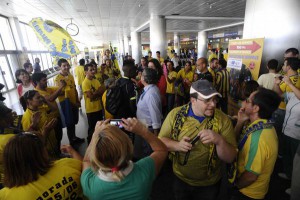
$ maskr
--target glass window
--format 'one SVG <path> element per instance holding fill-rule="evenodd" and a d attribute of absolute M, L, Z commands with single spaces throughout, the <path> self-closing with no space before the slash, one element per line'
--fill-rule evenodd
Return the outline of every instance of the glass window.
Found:
<path fill-rule="evenodd" d="M 0 69 L 2 72 L 3 79 L 5 79 L 5 82 L 8 88 L 8 90 L 13 89 L 15 86 L 14 79 L 12 75 L 9 63 L 7 61 L 6 56 L 2 55 L 0 57 Z"/>
<path fill-rule="evenodd" d="M 8 60 L 10 64 L 14 80 L 15 80 L 15 76 L 14 75 L 17 69 L 19 69 L 19 67 L 18 56 L 15 54 L 7 54 Z M 22 67 L 23 69 L 23 65 L 21 65 Z"/>
<path fill-rule="evenodd" d="M 47 59 L 46 53 L 42 53 L 44 54 L 41 54 L 42 59 L 40 64 L 42 68 L 42 70 L 48 69 L 49 67 L 49 65 Z"/>
<path fill-rule="evenodd" d="M 0 16 L 0 28 L 1 26 L 0 32 L 1 38 L 4 45 L 5 50 L 16 50 L 16 47 L 12 33 L 8 20 L 9 19 Z M 3 45 L 2 48 L 3 50 Z"/>

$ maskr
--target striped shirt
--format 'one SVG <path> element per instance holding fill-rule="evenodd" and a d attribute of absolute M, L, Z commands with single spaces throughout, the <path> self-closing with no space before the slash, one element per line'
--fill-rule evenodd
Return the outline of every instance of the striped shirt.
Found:
<path fill-rule="evenodd" d="M 215 85 L 216 89 L 222 96 L 222 98 L 226 98 L 228 97 L 229 89 L 229 80 L 230 78 L 229 73 L 226 69 L 222 69 L 216 73 L 216 79 Z"/>

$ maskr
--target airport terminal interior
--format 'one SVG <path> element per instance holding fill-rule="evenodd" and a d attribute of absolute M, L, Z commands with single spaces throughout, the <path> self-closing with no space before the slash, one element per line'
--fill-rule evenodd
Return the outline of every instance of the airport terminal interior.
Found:
<path fill-rule="evenodd" d="M 0 200 L 21 199 L 131 199 L 174 200 L 192 199 L 215 200 L 249 200 L 254 199 L 277 200 L 300 200 L 300 62 L 299 58 L 300 40 L 300 0 L 90 0 L 0 0 Z"/>

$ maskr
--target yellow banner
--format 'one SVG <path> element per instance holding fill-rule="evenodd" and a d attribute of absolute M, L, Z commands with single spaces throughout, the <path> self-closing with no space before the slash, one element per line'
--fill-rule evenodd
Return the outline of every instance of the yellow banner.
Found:
<path fill-rule="evenodd" d="M 241 64 L 245 64 L 246 70 L 250 70 L 252 77 L 253 80 L 257 80 L 259 74 L 261 62 L 264 43 L 264 38 L 258 38 L 256 39 L 252 39 L 230 40 L 229 42 L 228 51 L 228 68 L 233 68 L 237 69 L 242 68 Z"/>
<path fill-rule="evenodd" d="M 251 39 L 231 40 L 229 41 L 227 66 L 230 70 L 230 97 L 232 97 L 228 99 L 228 110 L 230 115 L 236 115 L 240 107 L 240 102 L 246 98 L 244 93 L 245 89 L 246 83 L 251 80 L 257 80 L 259 74 L 261 62 L 264 43 L 264 38 L 258 38 L 256 39 Z"/>
<path fill-rule="evenodd" d="M 51 55 L 54 59 L 55 60 L 58 58 L 62 58 L 69 59 L 73 56 L 74 56 L 80 53 L 80 52 L 74 41 L 71 37 L 62 27 L 55 23 L 49 20 L 44 21 L 42 18 L 33 18 L 29 23 L 29 24 L 33 29 L 35 33 L 39 39 L 48 49 L 51 53 Z"/>

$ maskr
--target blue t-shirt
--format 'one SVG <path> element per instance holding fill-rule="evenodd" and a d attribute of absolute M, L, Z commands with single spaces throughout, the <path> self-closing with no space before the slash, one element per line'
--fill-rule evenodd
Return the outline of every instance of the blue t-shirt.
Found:
<path fill-rule="evenodd" d="M 81 183 L 84 195 L 90 200 L 105 200 L 112 199 L 133 200 L 143 200 L 148 199 L 152 188 L 152 184 L 155 179 L 155 168 L 154 161 L 151 157 L 147 157 L 142 159 L 135 163 L 132 170 L 124 179 L 119 182 L 110 182 L 102 180 L 93 172 L 91 168 L 84 170 L 81 176 Z"/>

